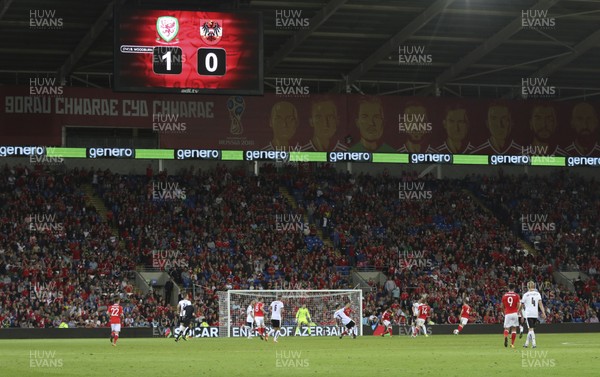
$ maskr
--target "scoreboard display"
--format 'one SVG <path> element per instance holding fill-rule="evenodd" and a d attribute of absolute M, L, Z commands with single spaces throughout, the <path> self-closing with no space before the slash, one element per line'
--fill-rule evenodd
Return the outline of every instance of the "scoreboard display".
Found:
<path fill-rule="evenodd" d="M 244 12 L 208 12 L 193 10 L 150 9 L 137 7 L 126 6 L 115 10 L 114 90 L 119 91 L 177 93 L 263 95 L 263 80 L 262 17 L 260 13 Z"/>

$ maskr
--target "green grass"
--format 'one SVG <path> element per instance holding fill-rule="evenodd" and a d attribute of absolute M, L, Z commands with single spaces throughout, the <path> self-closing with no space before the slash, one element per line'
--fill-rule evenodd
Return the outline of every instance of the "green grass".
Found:
<path fill-rule="evenodd" d="M 537 335 L 538 349 L 522 349 L 525 338 L 517 341 L 517 349 L 504 348 L 502 335 L 473 335 L 420 337 L 415 340 L 405 336 L 381 337 L 366 336 L 355 339 L 329 337 L 311 338 L 305 337 L 281 338 L 277 344 L 256 339 L 215 339 L 199 338 L 177 343 L 171 338 L 141 339 L 120 338 L 117 348 L 110 346 L 108 339 L 40 340 L 0 340 L 0 376 L 10 377 L 43 376 L 133 376 L 137 377 L 154 376 L 334 376 L 455 376 L 459 377 L 474 376 L 600 376 L 600 334 L 585 334 L 541 334 Z"/>

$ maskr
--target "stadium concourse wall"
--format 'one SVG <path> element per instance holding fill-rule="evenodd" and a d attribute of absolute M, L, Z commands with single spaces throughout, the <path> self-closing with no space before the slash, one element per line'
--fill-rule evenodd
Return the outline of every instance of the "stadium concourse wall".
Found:
<path fill-rule="evenodd" d="M 1 328 L 0 333 L 0 339 L 63 339 L 86 338 L 109 338 L 110 328 L 80 328 L 68 329 L 50 328 L 46 329 L 26 328 Z M 562 323 L 560 324 L 540 324 L 536 329 L 537 334 L 554 333 L 600 333 L 600 323 Z M 138 328 L 124 327 L 119 337 L 124 339 L 131 338 L 143 338 L 162 337 L 165 332 L 155 328 Z M 502 334 L 503 330 L 501 325 L 492 325 L 472 324 L 464 327 L 461 335 L 486 335 L 491 334 L 495 335 Z M 451 335 L 457 325 L 430 325 L 427 331 L 432 335 Z M 196 327 L 194 331 L 194 337 L 219 337 L 218 327 Z M 410 335 L 410 326 L 393 326 L 393 335 Z M 371 326 L 363 325 L 363 336 L 374 336 L 374 330 Z"/>
<path fill-rule="evenodd" d="M 41 163 L 52 169 L 68 169 L 79 168 L 110 169 L 112 173 L 145 175 L 148 167 L 152 168 L 155 173 L 164 170 L 172 174 L 176 174 L 182 169 L 188 169 L 192 166 L 196 171 L 199 169 L 208 170 L 220 165 L 225 165 L 231 168 L 242 167 L 250 173 L 255 170 L 255 162 L 197 161 L 156 160 L 155 159 L 135 160 L 96 159 L 65 158 L 60 161 Z M 565 167 L 554 168 L 554 167 L 470 165 L 447 165 L 439 164 L 429 171 L 432 175 L 447 178 L 462 178 L 469 175 L 484 174 L 494 176 L 502 172 L 503 174 L 516 175 L 528 174 L 533 176 L 538 175 L 542 176 L 554 174 L 557 169 L 565 169 Z M 404 172 L 410 172 L 414 171 L 420 173 L 432 166 L 431 164 L 348 163 L 344 162 L 328 163 L 339 171 L 349 171 L 356 174 L 361 173 L 379 174 L 385 172 L 393 176 L 399 176 Z M 0 166 L 14 166 L 18 165 L 34 167 L 38 162 L 28 157 L 2 157 L 0 161 Z M 598 178 L 598 167 L 573 167 L 578 174 L 588 178 Z M 258 167 L 273 162 L 257 162 Z"/>

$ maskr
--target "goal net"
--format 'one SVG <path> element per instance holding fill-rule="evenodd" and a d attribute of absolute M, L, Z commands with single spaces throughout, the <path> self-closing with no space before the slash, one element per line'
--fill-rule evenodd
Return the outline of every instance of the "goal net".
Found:
<path fill-rule="evenodd" d="M 220 321 L 219 336 L 236 337 L 247 337 L 252 331 L 246 325 L 246 311 L 252 300 L 261 300 L 265 307 L 265 326 L 270 329 L 270 304 L 277 299 L 284 304 L 281 326 L 281 336 L 294 336 L 297 330 L 296 315 L 299 308 L 304 304 L 309 311 L 311 320 L 308 326 L 302 326 L 298 331 L 298 336 L 341 336 L 342 327 L 337 325 L 333 315 L 335 311 L 343 307 L 346 303 L 350 303 L 350 317 L 357 325 L 359 335 L 362 335 L 362 290 L 230 290 L 225 292 L 219 292 L 219 315 Z"/>

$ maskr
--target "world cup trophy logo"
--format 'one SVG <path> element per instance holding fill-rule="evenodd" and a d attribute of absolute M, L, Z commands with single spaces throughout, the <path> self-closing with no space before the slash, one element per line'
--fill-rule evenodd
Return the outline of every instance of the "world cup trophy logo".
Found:
<path fill-rule="evenodd" d="M 230 96 L 227 101 L 227 106 L 229 113 L 231 122 L 230 127 L 230 133 L 234 135 L 241 135 L 243 132 L 243 127 L 241 119 L 243 113 L 245 109 L 245 102 L 243 97 L 239 96 Z"/>

